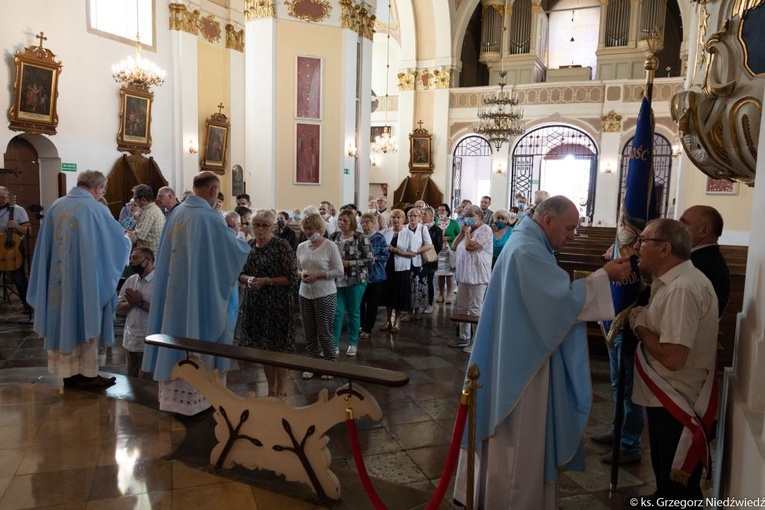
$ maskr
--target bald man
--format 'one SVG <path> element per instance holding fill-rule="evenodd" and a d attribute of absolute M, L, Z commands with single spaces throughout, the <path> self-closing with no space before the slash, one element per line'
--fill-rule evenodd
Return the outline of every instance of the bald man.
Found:
<path fill-rule="evenodd" d="M 201 172 L 195 176 L 193 185 L 194 195 L 188 197 L 169 218 L 161 241 L 156 263 L 155 283 L 147 330 L 148 334 L 160 333 L 228 345 L 232 344 L 238 306 L 238 290 L 235 284 L 250 251 L 249 245 L 232 234 L 222 215 L 213 208 L 218 198 L 220 187 L 220 178 L 212 172 Z M 146 345 L 142 370 L 153 373 L 153 378 L 159 382 L 159 396 L 160 410 L 176 412 L 185 415 L 195 415 L 211 405 L 188 384 L 181 380 L 171 380 L 171 372 L 176 363 L 186 355 L 181 351 Z M 229 359 L 203 356 L 207 369 L 217 368 L 224 373 L 230 364 Z"/>
<path fill-rule="evenodd" d="M 729 298 L 731 282 L 729 269 L 725 260 L 720 251 L 718 240 L 723 230 L 723 219 L 719 212 L 713 207 L 701 205 L 697 205 L 689 208 L 682 214 L 679 220 L 686 228 L 690 232 L 692 245 L 690 259 L 694 266 L 700 270 L 711 282 L 718 300 L 718 316 L 722 315 Z"/>
<path fill-rule="evenodd" d="M 175 208 L 181 203 L 178 199 L 173 189 L 167 186 L 165 186 L 158 189 L 156 203 L 163 211 L 167 219 Z"/>

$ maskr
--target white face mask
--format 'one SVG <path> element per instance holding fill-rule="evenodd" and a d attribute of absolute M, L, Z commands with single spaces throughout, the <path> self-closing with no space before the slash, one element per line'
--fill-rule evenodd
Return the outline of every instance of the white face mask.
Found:
<path fill-rule="evenodd" d="M 316 242 L 321 236 L 319 232 L 317 231 L 308 238 L 308 240 L 312 243 Z"/>
<path fill-rule="evenodd" d="M 367 212 L 371 214 L 375 214 L 379 211 L 375 208 L 369 208 Z"/>
<path fill-rule="evenodd" d="M 510 219 L 515 218 L 517 217 L 517 213 L 511 212 L 510 211 L 508 215 Z"/>

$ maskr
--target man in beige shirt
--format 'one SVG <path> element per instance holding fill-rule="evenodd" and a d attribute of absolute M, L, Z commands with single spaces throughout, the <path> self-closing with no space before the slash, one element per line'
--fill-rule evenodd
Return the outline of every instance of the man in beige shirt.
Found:
<path fill-rule="evenodd" d="M 630 314 L 630 325 L 640 341 L 636 355 L 636 375 L 634 382 L 633 401 L 646 407 L 652 461 L 657 487 L 654 497 L 677 500 L 702 499 L 700 483 L 704 471 L 709 471 L 708 436 L 716 415 L 717 399 L 715 366 L 718 326 L 718 304 L 712 283 L 690 261 L 691 235 L 681 223 L 675 220 L 662 219 L 649 222 L 636 243 L 640 269 L 654 275 L 648 307 L 636 307 Z"/>

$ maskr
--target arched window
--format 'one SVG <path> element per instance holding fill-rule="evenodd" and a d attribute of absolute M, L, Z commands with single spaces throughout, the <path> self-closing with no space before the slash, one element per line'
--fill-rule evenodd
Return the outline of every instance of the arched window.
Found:
<path fill-rule="evenodd" d="M 524 135 L 513 149 L 512 156 L 512 170 L 508 203 L 513 204 L 517 195 L 524 196 L 531 205 L 534 192 L 541 189 L 551 193 L 565 195 L 577 204 L 581 215 L 591 219 L 594 208 L 595 188 L 597 173 L 598 150 L 593 140 L 585 133 L 573 127 L 562 125 L 554 125 L 536 129 Z"/>
<path fill-rule="evenodd" d="M 672 149 L 668 140 L 664 136 L 654 133 L 653 161 L 654 177 L 654 188 L 657 199 L 657 204 L 659 208 L 659 217 L 666 217 L 668 209 L 670 179 L 671 175 Z M 627 171 L 629 163 L 629 153 L 631 149 L 634 138 L 634 136 L 627 141 L 622 150 L 620 170 L 620 196 L 617 202 L 617 213 L 616 218 L 618 223 L 622 201 L 625 194 L 626 186 Z"/>
<path fill-rule="evenodd" d="M 468 199 L 475 203 L 481 196 L 490 194 L 491 159 L 492 151 L 490 144 L 485 138 L 477 135 L 471 135 L 461 140 L 454 149 L 451 206 L 453 212 L 463 199 Z"/>

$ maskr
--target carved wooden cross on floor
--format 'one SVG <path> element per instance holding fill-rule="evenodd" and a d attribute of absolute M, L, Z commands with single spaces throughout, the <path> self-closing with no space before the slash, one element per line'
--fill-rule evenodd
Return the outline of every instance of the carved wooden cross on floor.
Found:
<path fill-rule="evenodd" d="M 40 40 L 39 46 L 40 50 L 44 49 L 43 46 L 43 41 L 46 41 L 47 39 L 48 38 L 44 36 L 44 32 L 41 31 L 39 35 L 38 35 L 34 37 Z"/>

